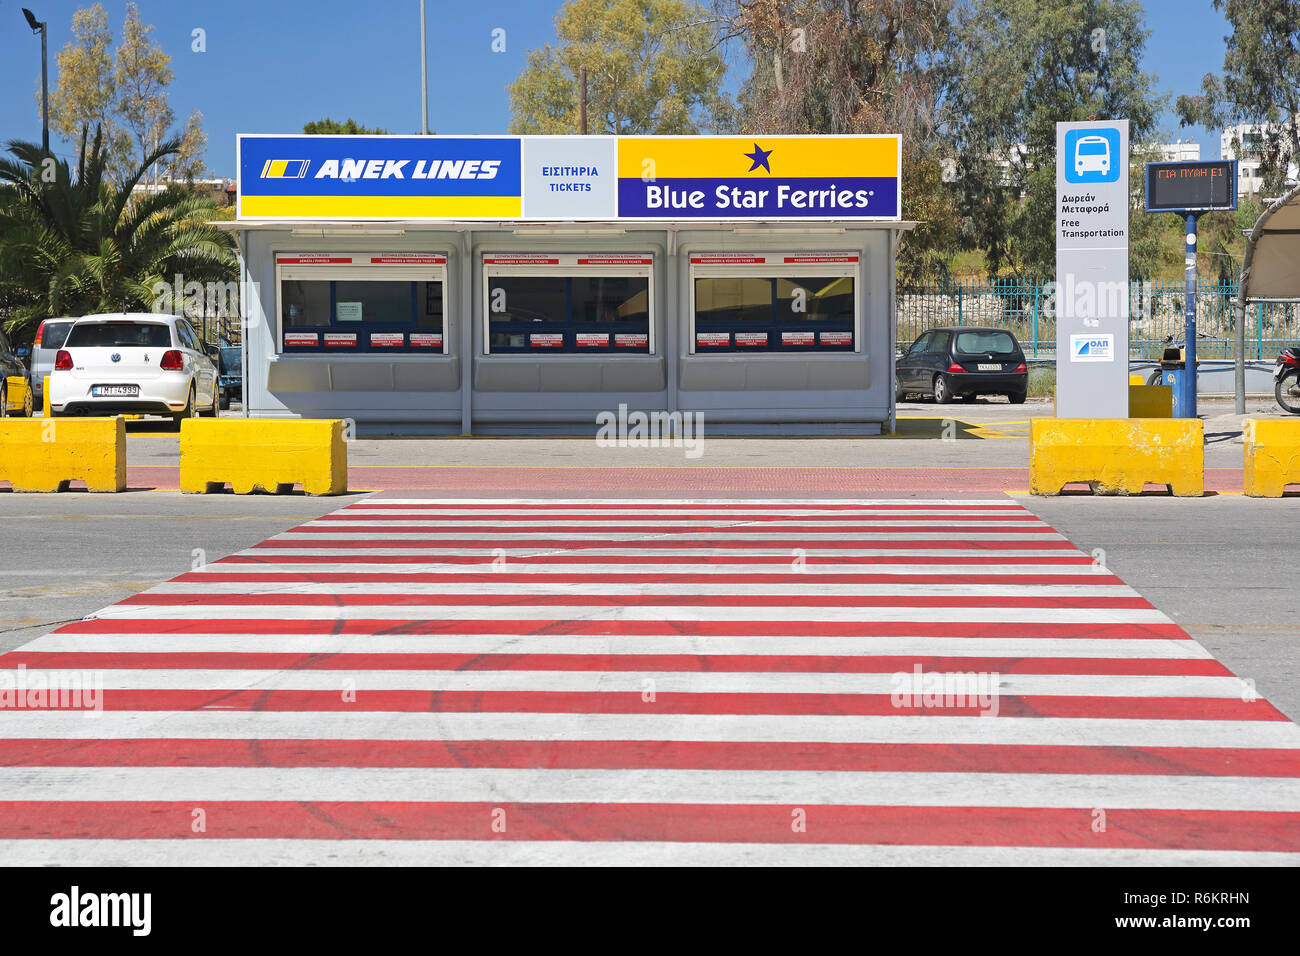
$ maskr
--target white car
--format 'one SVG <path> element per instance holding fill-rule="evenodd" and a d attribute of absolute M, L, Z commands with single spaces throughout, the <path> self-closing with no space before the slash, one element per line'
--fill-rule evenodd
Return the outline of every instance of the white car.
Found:
<path fill-rule="evenodd" d="M 186 318 L 152 313 L 120 313 L 89 316 L 75 320 L 56 356 L 49 384 L 52 416 L 139 414 L 171 416 L 178 425 L 183 418 L 206 414 L 216 417 L 218 408 L 218 370 L 207 349 Z"/>

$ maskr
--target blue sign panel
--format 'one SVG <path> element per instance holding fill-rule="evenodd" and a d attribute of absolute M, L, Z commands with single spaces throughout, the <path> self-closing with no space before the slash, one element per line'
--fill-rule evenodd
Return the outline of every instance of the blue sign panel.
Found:
<path fill-rule="evenodd" d="M 522 213 L 521 143 L 518 137 L 301 136 L 239 136 L 239 217 L 244 218 L 297 219 L 484 219 L 519 218 Z"/>

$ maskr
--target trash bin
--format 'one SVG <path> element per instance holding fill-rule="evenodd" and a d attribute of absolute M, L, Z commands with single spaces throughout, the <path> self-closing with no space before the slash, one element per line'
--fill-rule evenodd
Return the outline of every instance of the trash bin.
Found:
<path fill-rule="evenodd" d="M 1166 348 L 1161 359 L 1161 383 L 1172 387 L 1172 417 L 1190 417 L 1180 409 L 1186 404 L 1194 406 L 1194 402 L 1189 402 L 1184 390 L 1188 387 L 1185 350 L 1181 348 Z"/>

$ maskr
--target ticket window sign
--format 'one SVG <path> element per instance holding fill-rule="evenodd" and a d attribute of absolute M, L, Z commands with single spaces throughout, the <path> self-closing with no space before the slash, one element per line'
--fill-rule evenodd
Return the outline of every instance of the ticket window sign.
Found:
<path fill-rule="evenodd" d="M 654 353 L 652 253 L 528 254 L 489 253 L 483 256 L 485 315 L 483 347 L 485 354 L 574 355 L 648 355 Z"/>
<path fill-rule="evenodd" d="M 1146 212 L 1197 213 L 1211 211 L 1228 211 L 1237 209 L 1237 187 L 1238 165 L 1236 160 L 1147 163 L 1146 168 Z"/>
<path fill-rule="evenodd" d="M 751 354 L 772 352 L 818 354 L 858 350 L 858 290 L 859 256 L 851 253 L 790 253 L 698 253 L 690 257 L 691 283 L 691 316 L 690 351 L 694 354 L 729 352 Z"/>
<path fill-rule="evenodd" d="M 448 346 L 445 326 L 446 304 L 446 255 L 432 253 L 279 253 L 276 257 L 280 352 L 284 354 L 446 354 Z"/>

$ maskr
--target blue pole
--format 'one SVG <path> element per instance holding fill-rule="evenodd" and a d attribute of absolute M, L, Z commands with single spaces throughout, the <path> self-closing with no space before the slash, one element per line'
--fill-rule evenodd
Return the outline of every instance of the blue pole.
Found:
<path fill-rule="evenodd" d="M 1183 378 L 1183 395 L 1180 404 L 1180 417 L 1197 418 L 1196 390 L 1197 386 L 1196 359 L 1196 306 L 1197 284 L 1196 252 L 1198 215 L 1190 212 L 1186 217 L 1185 273 L 1185 372 Z"/>

